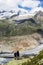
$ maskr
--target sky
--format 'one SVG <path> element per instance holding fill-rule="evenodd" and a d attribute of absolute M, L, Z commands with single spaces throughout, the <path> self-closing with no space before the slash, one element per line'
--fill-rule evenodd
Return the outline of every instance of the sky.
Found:
<path fill-rule="evenodd" d="M 15 10 L 16 12 L 20 10 L 23 12 L 28 12 L 26 13 L 30 12 L 28 13 L 33 13 L 37 11 L 42 10 L 43 12 L 43 0 L 0 0 L 0 10 L 7 10 L 7 11 L 11 10 Z"/>

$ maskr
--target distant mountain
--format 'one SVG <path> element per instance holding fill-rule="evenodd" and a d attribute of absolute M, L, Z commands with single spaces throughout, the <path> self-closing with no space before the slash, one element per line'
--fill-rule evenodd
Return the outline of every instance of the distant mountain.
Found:
<path fill-rule="evenodd" d="M 43 29 L 43 24 L 42 23 L 40 23 L 43 18 L 42 18 L 43 16 L 42 16 L 43 12 L 39 11 L 34 16 L 31 16 L 29 14 L 20 15 L 20 11 L 16 13 L 12 13 L 12 14 L 10 13 L 11 11 L 10 12 L 7 12 L 2 16 L 6 18 L 4 20 L 0 20 L 0 25 L 2 25 L 1 29 L 2 28 L 2 30 L 0 31 L 5 32 L 5 35 L 9 35 L 11 30 L 11 35 L 22 35 L 22 34 L 28 34 L 39 31 Z M 40 22 L 37 24 L 37 22 Z M 6 23 L 4 24 L 4 22 Z M 9 25 L 9 23 L 11 24 Z M 0 35 L 1 35 L 1 32 Z M 1 23 L 1 22 L 3 22 Z M 11 27 L 9 28 L 9 27 Z M 4 29 L 4 31 L 3 30 Z M 7 29 L 5 30 L 5 29 Z M 11 29 L 9 30 L 9 29 Z M 8 17 L 8 18 L 7 17 Z M 3 25 L 2 24 L 3 24 Z M 42 25 L 42 26 L 41 26 Z"/>
<path fill-rule="evenodd" d="M 8 11 L 2 10 L 0 12 L 0 19 L 12 18 L 16 16 L 21 15 L 27 14 L 27 12 L 26 12 L 23 10 L 24 11 L 20 10 L 16 12 L 17 11 L 13 10 Z"/>
<path fill-rule="evenodd" d="M 41 10 L 39 11 L 34 15 L 34 19 L 38 24 L 43 23 L 43 12 Z"/>
<path fill-rule="evenodd" d="M 18 15 L 16 14 L 18 13 L 12 10 L 8 11 L 3 10 L 1 11 L 0 12 L 0 19 L 5 19 L 9 18 L 14 15 Z"/>
<path fill-rule="evenodd" d="M 19 11 L 17 14 L 13 14 L 10 18 L 12 18 L 18 16 L 19 16 Z"/>
<path fill-rule="evenodd" d="M 23 22 L 22 23 L 26 20 L 27 21 L 31 19 L 31 18 L 35 20 L 35 22 L 39 21 L 38 22 L 41 20 L 42 22 L 43 18 L 43 12 L 41 10 L 37 12 L 36 12 L 34 16 L 33 15 L 29 15 L 29 13 L 28 13 L 23 10 L 24 11 L 20 10 L 17 12 L 16 12 L 13 10 L 7 11 L 4 10 L 0 11 L 0 19 L 8 19 L 12 22 L 13 22 L 17 21 L 15 22 L 19 23 Z"/>
<path fill-rule="evenodd" d="M 35 15 L 34 17 L 41 16 L 43 16 L 43 12 L 42 11 L 38 11 Z"/>
<path fill-rule="evenodd" d="M 10 9 L 9 13 L 15 13 L 15 11 L 11 10 Z"/>
<path fill-rule="evenodd" d="M 0 13 L 4 13 L 8 11 L 3 10 L 1 11 L 0 12 Z"/>

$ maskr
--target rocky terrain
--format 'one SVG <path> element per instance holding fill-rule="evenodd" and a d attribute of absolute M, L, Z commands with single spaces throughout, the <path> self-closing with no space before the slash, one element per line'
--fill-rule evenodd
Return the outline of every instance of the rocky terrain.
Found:
<path fill-rule="evenodd" d="M 36 33 L 35 33 L 31 35 L 18 36 L 6 37 L 5 37 L 1 39 L 0 40 L 0 52 L 8 52 L 6 51 L 11 52 L 18 50 L 21 51 L 25 50 L 29 50 L 32 49 L 41 44 L 43 44 L 43 38 L 40 34 Z"/>

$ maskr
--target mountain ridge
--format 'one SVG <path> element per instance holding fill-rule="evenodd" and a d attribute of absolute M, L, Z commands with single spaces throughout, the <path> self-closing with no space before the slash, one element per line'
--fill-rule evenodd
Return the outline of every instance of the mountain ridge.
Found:
<path fill-rule="evenodd" d="M 24 14 L 22 14 L 22 11 L 18 10 L 20 11 L 16 12 L 12 10 L 8 11 L 3 10 L 1 11 L 0 12 L 0 18 L 5 19 L 8 17 L 9 18 L 15 16 L 13 17 L 18 16 L 29 16 L 27 15 L 31 16 L 35 16 L 39 14 L 41 13 L 39 12 L 43 12 L 43 11 L 40 10 L 35 12 L 34 14 L 30 14 L 23 11 Z M 41 15 L 43 16 L 42 13 Z"/>

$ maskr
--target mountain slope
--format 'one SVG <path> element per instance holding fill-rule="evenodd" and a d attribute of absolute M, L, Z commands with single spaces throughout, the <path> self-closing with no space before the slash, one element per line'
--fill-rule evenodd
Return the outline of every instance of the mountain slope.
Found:
<path fill-rule="evenodd" d="M 34 18 L 36 18 L 36 19 L 41 21 L 42 20 L 43 22 L 43 12 L 42 11 L 38 11 L 35 15 Z"/>

